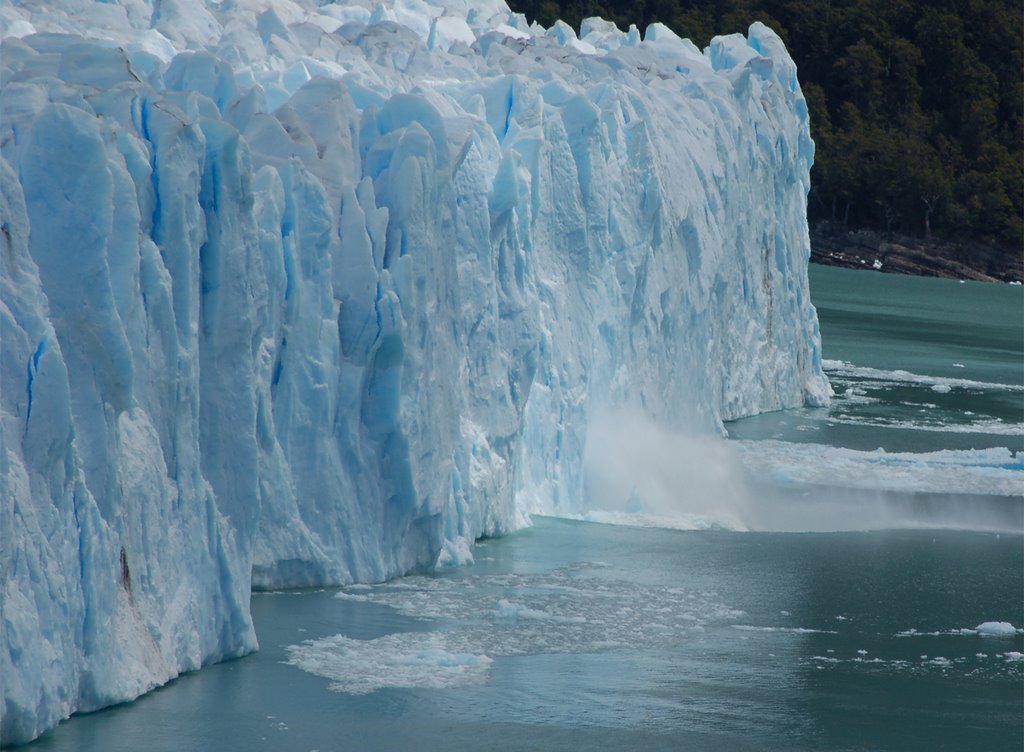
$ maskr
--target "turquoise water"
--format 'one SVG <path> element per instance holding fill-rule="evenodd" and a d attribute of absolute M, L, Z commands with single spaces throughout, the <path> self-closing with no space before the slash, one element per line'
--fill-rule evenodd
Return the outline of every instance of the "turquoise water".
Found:
<path fill-rule="evenodd" d="M 52 750 L 435 750 L 639 749 L 762 750 L 1020 750 L 1023 636 L 987 637 L 957 631 L 994 619 L 1020 622 L 1023 560 L 1020 538 L 977 533 L 904 531 L 871 533 L 783 534 L 643 529 L 541 518 L 533 528 L 476 548 L 476 564 L 440 577 L 415 577 L 368 589 L 287 593 L 254 595 L 252 606 L 263 649 L 251 657 L 192 673 L 130 705 L 75 719 L 34 745 Z M 386 684 L 398 673 L 408 685 L 352 695 L 369 681 Z M 309 659 L 314 674 L 284 662 L 297 657 Z M 483 672 L 470 658 L 488 655 Z"/>
<path fill-rule="evenodd" d="M 729 435 L 753 481 L 768 483 L 756 507 L 753 528 L 814 530 L 943 527 L 1020 532 L 1024 527 L 1024 360 L 1024 287 L 912 277 L 812 265 L 809 271 L 812 299 L 819 313 L 825 370 L 836 394 L 829 408 L 792 410 L 761 415 L 727 424 Z M 786 489 L 783 496 L 773 492 L 772 485 Z"/>
<path fill-rule="evenodd" d="M 40 750 L 610 750 L 1020 750 L 1024 744 L 1024 529 L 1019 451 L 1024 417 L 1024 301 L 1019 287 L 952 283 L 812 266 L 812 293 L 821 318 L 826 367 L 838 396 L 830 409 L 789 411 L 735 422 L 727 428 L 752 485 L 745 519 L 752 531 L 658 529 L 541 518 L 527 531 L 476 545 L 474 566 L 369 587 L 255 594 L 251 605 L 262 648 L 258 654 L 187 675 L 131 704 L 73 718 L 29 747 Z M 1015 625 L 976 630 L 986 622 Z"/>
<path fill-rule="evenodd" d="M 730 424 L 730 437 L 755 439 L 773 438 L 857 449 L 922 452 L 949 449 L 960 450 L 1006 447 L 1018 452 L 1024 449 L 1024 286 L 911 277 L 812 265 L 809 272 L 812 299 L 818 309 L 826 370 L 837 396 L 828 410 L 803 410 L 766 414 Z"/>

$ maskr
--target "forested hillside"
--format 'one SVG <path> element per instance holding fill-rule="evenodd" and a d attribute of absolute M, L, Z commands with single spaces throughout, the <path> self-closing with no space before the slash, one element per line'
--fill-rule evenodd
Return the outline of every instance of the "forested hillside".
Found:
<path fill-rule="evenodd" d="M 828 219 L 843 227 L 984 242 L 1019 258 L 1024 247 L 1024 160 L 1022 153 L 1022 104 L 1024 100 L 1023 22 L 1020 3 L 1007 0 L 942 0 L 932 3 L 897 0 L 642 0 L 633 3 L 621 0 L 511 0 L 512 8 L 547 26 L 560 17 L 578 29 L 581 18 L 596 15 L 613 20 L 623 29 L 659 21 L 703 48 L 715 34 L 744 32 L 752 21 L 761 20 L 780 34 L 798 65 L 801 83 L 810 108 L 812 132 L 817 148 L 809 207 L 811 221 Z"/>

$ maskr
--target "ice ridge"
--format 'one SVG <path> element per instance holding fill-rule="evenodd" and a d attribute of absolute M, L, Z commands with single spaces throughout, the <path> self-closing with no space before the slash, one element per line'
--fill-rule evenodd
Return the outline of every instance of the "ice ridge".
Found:
<path fill-rule="evenodd" d="M 760 23 L 699 50 L 661 25 L 625 33 L 598 19 L 543 30 L 497 2 L 319 4 L 310 0 L 66 2 L 56 7 L 6 0 L 0 3 L 0 581 L 0 742 L 29 741 L 69 714 L 131 699 L 180 673 L 257 648 L 248 606 L 251 588 L 371 582 L 430 567 L 477 537 L 513 530 L 532 512 L 577 512 L 585 493 L 582 459 L 589 417 L 597 410 L 632 405 L 665 426 L 710 431 L 741 415 L 827 400 L 816 317 L 808 295 L 806 201 L 813 149 L 794 65 L 777 36 Z"/>

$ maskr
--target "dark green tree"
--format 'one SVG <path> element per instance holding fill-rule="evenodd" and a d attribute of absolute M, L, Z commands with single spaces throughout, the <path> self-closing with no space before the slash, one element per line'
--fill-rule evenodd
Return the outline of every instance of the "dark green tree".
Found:
<path fill-rule="evenodd" d="M 588 15 L 602 15 L 625 29 L 632 22 L 641 29 L 658 20 L 704 47 L 714 35 L 745 31 L 753 20 L 765 22 L 781 35 L 796 63 L 807 103 L 816 150 L 809 207 L 811 219 L 829 219 L 846 226 L 996 243 L 1008 254 L 1021 255 L 1024 250 L 1024 22 L 1019 1 L 999 0 L 768 0 L 601 0 L 513 0 L 513 8 L 548 26 L 559 16 L 575 27 Z"/>

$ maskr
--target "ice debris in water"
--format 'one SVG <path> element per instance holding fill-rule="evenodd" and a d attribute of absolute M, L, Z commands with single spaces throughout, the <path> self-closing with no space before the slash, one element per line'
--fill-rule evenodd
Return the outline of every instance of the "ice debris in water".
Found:
<path fill-rule="evenodd" d="M 0 214 L 4 219 L 0 260 L 0 517 L 4 627 L 0 632 L 1 742 L 27 742 L 70 714 L 128 700 L 181 673 L 256 649 L 249 589 L 380 581 L 438 564 L 468 562 L 466 541 L 515 529 L 533 512 L 579 513 L 586 492 L 581 456 L 594 410 L 639 405 L 669 428 L 718 433 L 723 419 L 828 400 L 815 312 L 808 293 L 806 201 L 814 149 L 794 64 L 778 37 L 764 25 L 713 40 L 706 55 L 657 24 L 642 37 L 592 20 L 583 39 L 563 24 L 548 32 L 494 0 L 476 3 L 164 0 L 126 0 L 109 3 L 7 3 L 0 14 Z"/>
<path fill-rule="evenodd" d="M 340 634 L 287 647 L 288 663 L 309 672 L 332 680 L 331 689 L 352 694 L 366 694 L 385 687 L 420 688 L 438 689 L 486 682 L 492 660 L 489 656 L 448 651 L 443 632 L 425 633 L 398 633 L 370 640 L 355 640 Z"/>
<path fill-rule="evenodd" d="M 460 536 L 456 536 L 454 540 L 445 540 L 434 568 L 441 569 L 448 567 L 456 567 L 469 565 L 474 563 L 474 559 L 471 547 L 471 542 L 464 537 Z"/>
<path fill-rule="evenodd" d="M 758 441 L 736 440 L 728 442 L 742 460 L 743 466 L 756 477 L 791 483 L 795 482 L 877 490 L 1019 496 L 1024 483 L 1024 455 L 1005 448 L 991 448 L 975 450 L 944 450 L 920 453 L 905 452 L 865 451 L 814 444 L 801 444 L 771 439 Z"/>
<path fill-rule="evenodd" d="M 983 636 L 1000 637 L 1013 636 L 1017 634 L 1019 630 L 1011 623 L 1007 622 L 984 622 L 974 628 L 978 634 Z"/>
<path fill-rule="evenodd" d="M 961 628 L 941 631 L 919 631 L 914 628 L 898 632 L 896 637 L 929 637 L 951 635 L 993 637 L 1009 637 L 1024 633 L 1024 629 L 1018 629 L 1012 623 L 991 621 L 982 623 L 973 628 Z"/>
<path fill-rule="evenodd" d="M 429 624 L 432 619 L 444 623 L 445 631 L 424 631 L 394 634 L 371 640 L 355 640 L 341 634 L 287 646 L 289 664 L 332 680 L 331 689 L 358 695 L 386 687 L 452 687 L 486 682 L 492 659 L 503 656 L 594 653 L 617 649 L 659 649 L 696 638 L 709 625 L 727 623 L 746 615 L 723 602 L 716 594 L 690 591 L 683 587 L 648 586 L 606 572 L 592 563 L 582 563 L 538 574 L 469 575 L 447 578 L 412 576 L 357 591 L 360 598 Z M 734 626 L 741 630 L 781 631 L 798 635 L 816 633 L 820 630 Z"/>

